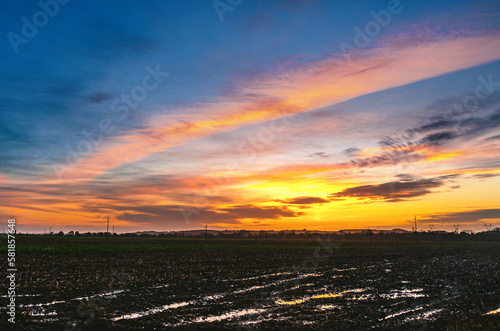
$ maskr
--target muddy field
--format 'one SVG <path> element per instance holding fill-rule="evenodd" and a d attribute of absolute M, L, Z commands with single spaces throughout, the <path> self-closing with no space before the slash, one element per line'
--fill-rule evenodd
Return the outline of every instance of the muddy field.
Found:
<path fill-rule="evenodd" d="M 500 330 L 500 245 L 493 243 L 442 244 L 428 243 L 411 244 L 377 243 L 339 243 L 322 240 L 276 242 L 236 240 L 211 245 L 202 240 L 156 241 L 151 245 L 146 241 L 99 253 L 86 248 L 98 243 L 79 243 L 81 249 L 62 251 L 46 242 L 40 243 L 35 252 L 28 250 L 18 255 L 18 278 L 16 328 L 38 330 L 85 330 L 108 329 L 120 330 L 203 329 L 298 329 L 351 330 Z M 0 329 L 9 329 L 4 302 L 2 306 Z M 6 281 L 1 298 L 6 302 Z M 2 265 L 7 264 L 2 256 Z"/>

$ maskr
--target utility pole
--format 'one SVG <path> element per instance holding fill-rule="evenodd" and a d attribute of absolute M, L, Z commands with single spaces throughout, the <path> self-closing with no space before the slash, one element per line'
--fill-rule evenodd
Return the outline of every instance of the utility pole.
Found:
<path fill-rule="evenodd" d="M 418 237 L 417 226 L 417 219 L 415 214 L 414 218 L 414 222 L 415 238 L 416 242 L 418 241 Z"/>
<path fill-rule="evenodd" d="M 484 226 L 488 232 L 491 231 L 492 225 L 493 224 L 484 224 Z"/>
<path fill-rule="evenodd" d="M 106 238 L 108 238 L 109 232 L 109 216 L 107 216 L 107 227 L 106 234 Z"/>
<path fill-rule="evenodd" d="M 460 226 L 458 223 L 457 225 L 453 225 L 454 229 L 454 233 L 457 234 L 458 234 L 459 226 Z"/>
<path fill-rule="evenodd" d="M 433 232 L 434 225 L 429 225 L 430 231 L 431 232 Z"/>
<path fill-rule="evenodd" d="M 208 233 L 207 224 L 205 227 L 205 240 L 209 239 L 208 238 Z"/>

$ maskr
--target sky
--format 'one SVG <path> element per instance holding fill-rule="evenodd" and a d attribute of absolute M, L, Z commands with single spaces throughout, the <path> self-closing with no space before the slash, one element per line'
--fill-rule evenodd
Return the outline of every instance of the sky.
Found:
<path fill-rule="evenodd" d="M 201 228 L 263 230 L 303 229 L 318 230 L 405 228 L 410 231 L 416 214 L 420 229 L 450 230 L 458 223 L 461 230 L 484 231 L 484 224 L 500 225 L 500 4 L 497 0 L 473 1 L 328 1 L 324 0 L 94 1 L 43 0 L 1 3 L 0 98 L 0 219 L 15 218 L 19 232 L 70 231 L 105 231 L 107 216 L 117 232 L 189 230 Z"/>

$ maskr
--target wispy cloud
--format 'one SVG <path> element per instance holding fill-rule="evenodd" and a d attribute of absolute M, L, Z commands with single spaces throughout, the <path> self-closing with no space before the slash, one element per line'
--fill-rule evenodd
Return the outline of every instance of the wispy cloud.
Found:
<path fill-rule="evenodd" d="M 179 109 L 172 114 L 155 116 L 150 119 L 147 128 L 114 138 L 112 144 L 108 142 L 103 150 L 73 165 L 62 174 L 63 178 L 86 181 L 123 164 L 138 161 L 148 155 L 197 139 L 243 126 L 297 113 L 305 112 L 337 103 L 365 94 L 409 83 L 495 60 L 500 58 L 500 37 L 495 35 L 478 37 L 459 37 L 407 47 L 393 46 L 386 48 L 366 50 L 365 55 L 348 65 L 338 58 L 310 62 L 276 74 L 263 74 L 250 81 L 238 82 L 233 95 L 226 95 L 211 103 L 198 104 L 189 109 Z"/>
<path fill-rule="evenodd" d="M 445 185 L 448 179 L 449 179 L 455 176 L 447 176 L 425 179 L 419 179 L 409 178 L 405 180 L 395 181 L 374 185 L 364 185 L 348 188 L 336 193 L 332 193 L 330 197 L 334 199 L 343 198 L 356 198 L 362 200 L 393 202 L 399 202 L 408 200 L 433 193 L 433 189 L 441 187 Z"/>
<path fill-rule="evenodd" d="M 496 208 L 490 209 L 477 209 L 473 210 L 456 212 L 448 213 L 442 213 L 427 215 L 422 219 L 423 222 L 430 223 L 442 223 L 446 224 L 469 223 L 474 223 L 483 221 L 500 220 L 500 209 Z"/>
<path fill-rule="evenodd" d="M 275 220 L 283 218 L 298 217 L 305 213 L 291 210 L 287 207 L 269 206 L 261 206 L 249 204 L 243 205 L 233 205 L 223 208 L 201 208 L 196 205 L 194 215 L 190 217 L 190 221 L 199 226 L 207 223 L 212 224 L 217 224 L 221 223 L 230 224 L 238 224 L 245 220 Z M 183 216 L 186 207 L 171 205 L 156 205 L 152 206 L 122 207 L 117 210 L 128 210 L 117 215 L 117 219 L 146 224 L 150 224 L 181 227 L 186 225 L 186 221 Z"/>
<path fill-rule="evenodd" d="M 296 204 L 301 205 L 316 204 L 329 203 L 330 201 L 326 199 L 320 197 L 304 196 L 303 197 L 299 197 L 283 200 L 275 200 L 278 202 L 289 204 Z"/>

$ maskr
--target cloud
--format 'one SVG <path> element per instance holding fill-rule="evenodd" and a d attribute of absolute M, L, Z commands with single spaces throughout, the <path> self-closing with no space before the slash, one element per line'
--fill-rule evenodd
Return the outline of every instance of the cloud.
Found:
<path fill-rule="evenodd" d="M 439 145 L 457 137 L 458 135 L 456 132 L 452 131 L 443 131 L 441 132 L 433 133 L 426 136 L 419 141 L 420 144 Z"/>
<path fill-rule="evenodd" d="M 319 152 L 311 154 L 310 153 L 309 157 L 316 157 L 327 158 L 329 157 L 326 153 L 322 152 Z"/>
<path fill-rule="evenodd" d="M 395 177 L 399 179 L 399 181 L 403 182 L 408 181 L 412 181 L 416 180 L 421 179 L 421 178 L 422 177 L 411 174 L 397 174 Z"/>
<path fill-rule="evenodd" d="M 319 203 L 320 204 L 325 203 L 329 203 L 330 201 L 326 199 L 320 197 L 304 196 L 303 197 L 289 198 L 291 199 L 281 200 L 277 200 L 275 201 L 290 204 L 297 204 L 302 205 L 311 204 L 315 204 Z"/>
<path fill-rule="evenodd" d="M 379 140 L 380 148 L 357 151 L 355 155 L 359 157 L 351 159 L 352 164 L 359 167 L 370 167 L 384 165 L 395 165 L 399 163 L 412 163 L 425 160 L 430 161 L 437 161 L 457 157 L 463 154 L 471 154 L 474 150 L 478 156 L 483 152 L 477 148 L 464 152 L 459 149 L 443 153 L 443 148 L 458 147 L 457 141 L 464 142 L 471 142 L 474 138 L 484 136 L 500 127 L 500 109 L 493 110 L 485 108 L 482 112 L 476 112 L 465 117 L 443 118 L 437 119 L 433 116 L 429 118 L 427 123 L 405 130 L 403 134 L 387 135 Z M 500 99 L 496 97 L 487 104 L 491 106 L 500 103 Z M 495 141 L 497 136 L 486 137 L 484 141 Z"/>
<path fill-rule="evenodd" d="M 191 206 L 165 205 L 122 207 L 113 207 L 117 211 L 122 211 L 116 219 L 129 221 L 137 223 L 158 224 L 173 225 L 181 227 L 189 223 L 202 224 L 208 222 L 233 224 L 237 224 L 246 219 L 268 220 L 270 219 L 274 220 L 286 217 L 297 217 L 305 214 L 302 212 L 295 212 L 287 207 L 269 206 L 261 206 L 250 204 L 244 204 L 240 205 L 234 205 L 223 208 L 215 208 Z"/>
<path fill-rule="evenodd" d="M 496 208 L 492 209 L 479 209 L 467 211 L 448 213 L 443 213 L 427 215 L 422 220 L 422 222 L 429 223 L 443 223 L 447 224 L 468 223 L 473 223 L 485 220 L 500 219 L 500 209 Z"/>
<path fill-rule="evenodd" d="M 416 146 L 410 146 L 404 150 L 396 149 L 384 149 L 377 155 L 365 158 L 359 158 L 350 160 L 352 164 L 358 167 L 369 167 L 387 165 L 395 165 L 401 163 L 410 163 L 419 161 L 425 158 L 425 155 L 420 154 L 416 152 Z"/>
<path fill-rule="evenodd" d="M 234 215 L 238 219 L 250 218 L 263 219 L 278 219 L 282 217 L 297 217 L 305 214 L 302 212 L 296 212 L 291 210 L 287 207 L 263 206 L 258 206 L 250 204 L 243 205 L 238 205 L 220 209 L 219 210 L 227 212 Z"/>
<path fill-rule="evenodd" d="M 364 185 L 345 189 L 339 192 L 330 194 L 330 198 L 336 199 L 341 198 L 357 198 L 361 200 L 378 200 L 388 202 L 398 202 L 407 200 L 432 193 L 432 189 L 444 186 L 448 177 L 443 176 L 429 179 L 414 179 L 406 177 L 404 180 L 389 182 L 376 185 Z"/>
<path fill-rule="evenodd" d="M 493 90 L 491 94 L 486 98 L 476 99 L 477 101 L 476 107 L 465 107 L 463 102 L 474 96 L 474 91 L 468 94 L 464 93 L 445 97 L 438 100 L 426 107 L 426 112 L 435 114 L 430 117 L 431 124 L 421 126 L 421 130 L 425 130 L 426 128 L 433 129 L 446 128 L 454 125 L 456 119 L 468 114 L 472 114 L 484 111 L 500 102 L 500 91 Z"/>
<path fill-rule="evenodd" d="M 496 91 L 486 101 L 482 101 L 478 109 L 474 112 L 469 111 L 466 118 L 463 112 L 455 111 L 456 106 L 451 101 L 441 102 L 445 104 L 437 107 L 441 113 L 437 116 L 433 116 L 429 118 L 429 123 L 420 126 L 406 131 L 407 136 L 401 137 L 402 140 L 410 140 L 417 134 L 427 134 L 422 138 L 412 143 L 419 144 L 440 145 L 459 138 L 466 138 L 485 134 L 500 127 L 500 109 L 490 111 L 488 107 L 500 104 L 500 92 Z M 485 139 L 488 140 L 496 140 L 496 135 Z"/>
<path fill-rule="evenodd" d="M 360 149 L 353 147 L 346 149 L 342 152 L 346 155 L 351 157 L 356 155 L 360 150 Z"/>
<path fill-rule="evenodd" d="M 192 105 L 160 115 L 150 117 L 143 129 L 130 131 L 122 136 L 113 138 L 113 143 L 103 144 L 102 150 L 77 163 L 67 172 L 61 175 L 65 178 L 86 181 L 123 164 L 136 162 L 148 155 L 198 139 L 251 124 L 259 123 L 292 114 L 306 112 L 342 102 L 366 94 L 406 84 L 495 60 L 500 58 L 500 36 L 492 35 L 479 37 L 459 37 L 413 45 L 393 45 L 379 48 L 362 50 L 363 56 L 355 59 L 346 67 L 344 59 L 337 54 L 329 58 L 301 63 L 270 73 L 258 75 L 249 79 L 245 77 L 235 81 L 232 93 L 218 97 L 209 102 Z"/>
<path fill-rule="evenodd" d="M 500 135 L 495 135 L 497 136 L 492 136 L 485 139 L 485 140 L 490 141 L 496 140 L 500 140 Z"/>
<path fill-rule="evenodd" d="M 104 101 L 111 100 L 109 99 L 113 98 L 113 95 L 106 93 L 96 93 L 91 95 L 90 94 L 87 99 L 89 103 L 100 103 Z"/>
<path fill-rule="evenodd" d="M 439 121 L 434 121 L 430 123 L 413 130 L 413 131 L 420 132 L 425 132 L 433 130 L 448 128 L 453 126 L 457 123 L 456 122 L 451 120 L 437 120 Z"/>
<path fill-rule="evenodd" d="M 475 179 L 486 179 L 495 177 L 500 176 L 500 174 L 496 173 L 484 173 L 482 174 L 475 174 L 471 176 L 470 177 L 470 178 Z"/>

